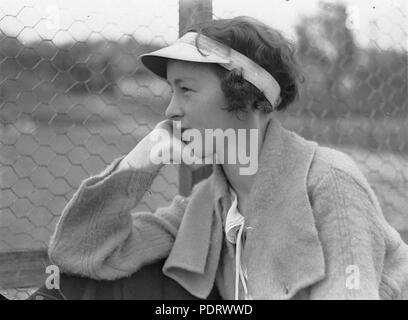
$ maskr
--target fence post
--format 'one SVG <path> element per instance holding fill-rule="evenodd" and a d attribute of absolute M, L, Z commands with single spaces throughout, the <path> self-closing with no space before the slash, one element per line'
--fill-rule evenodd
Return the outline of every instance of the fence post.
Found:
<path fill-rule="evenodd" d="M 179 0 L 179 36 L 180 36 L 185 27 L 195 22 L 199 22 L 212 19 L 212 0 Z M 186 196 L 190 195 L 193 185 L 199 181 L 209 176 L 212 170 L 212 166 L 210 165 L 205 166 L 193 172 L 187 165 L 181 164 L 179 171 L 179 195 Z"/>

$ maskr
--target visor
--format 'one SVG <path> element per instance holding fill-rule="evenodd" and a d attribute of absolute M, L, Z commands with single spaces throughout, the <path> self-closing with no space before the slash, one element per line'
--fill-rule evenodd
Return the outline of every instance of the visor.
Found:
<path fill-rule="evenodd" d="M 229 59 L 224 59 L 211 53 L 207 56 L 203 56 L 197 49 L 195 45 L 191 45 L 187 43 L 177 42 L 172 45 L 155 51 L 151 53 L 144 54 L 139 57 L 139 61 L 149 70 L 158 76 L 165 79 L 167 78 L 167 65 L 168 59 L 175 59 L 185 61 L 205 63 L 215 63 L 220 64 L 229 63 Z"/>
<path fill-rule="evenodd" d="M 192 62 L 207 63 L 215 63 L 220 65 L 228 70 L 236 69 L 241 70 L 244 78 L 260 90 L 275 109 L 280 102 L 280 86 L 270 73 L 252 60 L 235 50 L 227 46 L 204 35 L 193 32 L 188 32 L 173 44 L 169 46 L 150 53 L 142 54 L 138 59 L 142 65 L 156 75 L 167 80 L 167 65 L 168 59 L 173 59 Z M 197 42 L 199 50 L 197 49 L 196 40 L 198 35 L 198 40 Z"/>

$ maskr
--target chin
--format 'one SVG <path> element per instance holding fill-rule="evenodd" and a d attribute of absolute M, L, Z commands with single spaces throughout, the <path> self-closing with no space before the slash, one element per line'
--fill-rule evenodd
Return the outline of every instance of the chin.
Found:
<path fill-rule="evenodd" d="M 196 155 L 197 157 L 202 159 L 202 160 L 208 157 L 213 155 L 213 154 L 212 150 L 211 152 L 205 152 L 205 150 L 199 150 L 195 153 L 195 157 Z"/>

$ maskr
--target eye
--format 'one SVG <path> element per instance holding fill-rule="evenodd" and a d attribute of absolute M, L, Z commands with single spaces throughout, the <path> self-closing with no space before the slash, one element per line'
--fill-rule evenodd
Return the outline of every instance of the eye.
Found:
<path fill-rule="evenodd" d="M 184 92 L 193 91 L 191 89 L 183 86 L 184 87 L 179 88 Z"/>

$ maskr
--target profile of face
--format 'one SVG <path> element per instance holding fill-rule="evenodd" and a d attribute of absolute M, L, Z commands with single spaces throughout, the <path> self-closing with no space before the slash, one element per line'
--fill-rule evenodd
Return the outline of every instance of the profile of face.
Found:
<path fill-rule="evenodd" d="M 182 128 L 192 128 L 198 130 L 205 141 L 205 129 L 220 129 L 223 131 L 230 129 L 236 132 L 240 129 L 247 129 L 254 128 L 258 130 L 259 118 L 257 122 L 258 113 L 250 112 L 244 114 L 238 118 L 234 113 L 223 110 L 227 105 L 227 100 L 221 88 L 221 81 L 216 70 L 217 66 L 213 64 L 190 62 L 170 59 L 167 65 L 167 80 L 172 90 L 171 100 L 166 110 L 165 116 L 169 119 L 181 121 Z M 201 158 L 208 156 L 208 151 L 202 150 Z M 211 150 L 215 154 L 215 149 Z"/>

